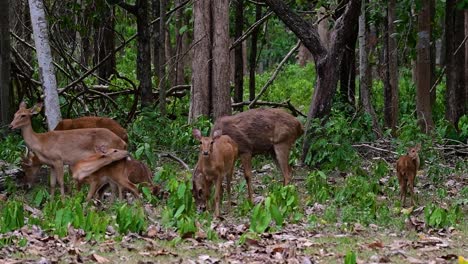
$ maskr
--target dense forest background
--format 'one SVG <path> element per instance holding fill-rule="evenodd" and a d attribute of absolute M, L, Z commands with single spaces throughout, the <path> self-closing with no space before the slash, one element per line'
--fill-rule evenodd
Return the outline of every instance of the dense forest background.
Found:
<path fill-rule="evenodd" d="M 466 205 L 468 201 L 467 173 L 468 169 L 468 0 L 338 0 L 334 1 L 230 0 L 17 0 L 0 2 L 0 82 L 1 184 L 11 197 L 2 208 L 0 234 L 23 227 L 25 217 L 29 222 L 62 237 L 72 234 L 68 224 L 85 230 L 87 239 L 103 240 L 108 226 L 118 226 L 117 234 L 129 233 L 156 232 L 147 225 L 159 223 L 178 232 L 157 231 L 168 241 L 177 236 L 176 244 L 189 235 L 206 240 L 228 239 L 249 247 L 256 243 L 277 243 L 277 238 L 259 236 L 264 232 L 275 232 L 288 223 L 301 223 L 317 230 L 332 233 L 357 232 L 363 236 L 346 248 L 334 247 L 338 254 L 330 255 L 314 252 L 314 259 L 326 263 L 333 259 L 352 258 L 360 244 L 375 236 L 374 224 L 390 232 L 432 232 L 455 227 L 459 232 L 450 237 L 454 241 L 451 248 L 423 256 L 427 258 L 466 254 Z M 134 158 L 145 161 L 154 172 L 156 183 L 162 184 L 167 200 L 159 200 L 143 189 L 143 201 L 156 206 L 152 211 L 142 204 L 109 206 L 101 211 L 89 205 L 83 205 L 84 192 L 61 202 L 53 200 L 43 186 L 28 192 L 19 192 L 19 187 L 4 179 L 5 169 L 19 165 L 25 149 L 21 135 L 7 128 L 21 101 L 26 101 L 29 107 L 39 101 L 44 101 L 45 111 L 32 120 L 35 131 L 52 130 L 60 119 L 93 115 L 110 117 L 118 121 L 129 133 L 129 149 Z M 271 169 L 269 158 L 258 157 L 254 162 L 258 192 L 281 209 L 281 217 L 263 201 L 252 206 L 245 198 L 245 185 L 239 176 L 235 191 L 239 197 L 234 215 L 237 220 L 213 226 L 209 214 L 197 215 L 192 202 L 190 175 L 169 157 L 180 159 L 193 169 L 197 156 L 197 144 L 192 136 L 192 128 L 197 127 L 206 135 L 217 118 L 259 107 L 280 107 L 296 116 L 304 126 L 305 132 L 291 152 L 290 164 L 294 166 L 296 182 L 293 186 L 281 187 L 278 170 Z M 418 143 L 422 144 L 418 189 L 420 209 L 405 211 L 397 201 L 399 196 L 394 164 L 397 158 Z M 0 245 L 22 246 L 22 238 L 9 239 L 0 235 Z M 89 212 L 84 219 L 68 219 L 66 215 L 80 210 Z M 246 219 L 249 225 L 240 231 L 227 234 L 226 230 L 239 230 L 237 219 Z M 303 228 L 292 225 L 290 233 L 303 237 Z M 250 255 L 239 256 L 228 250 L 242 261 L 249 260 Z M 23 213 L 17 218 L 6 217 L 19 210 Z M 328 242 L 317 242 L 320 246 L 329 247 Z M 411 250 L 408 255 L 421 257 Z M 298 255 L 305 254 L 298 245 Z"/>

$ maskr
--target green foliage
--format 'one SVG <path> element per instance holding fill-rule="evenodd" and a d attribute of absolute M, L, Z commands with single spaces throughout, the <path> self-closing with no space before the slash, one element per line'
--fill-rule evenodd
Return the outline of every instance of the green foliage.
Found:
<path fill-rule="evenodd" d="M 23 204 L 21 201 L 17 201 L 13 200 L 14 201 L 8 201 L 3 207 L 2 214 L 0 218 L 0 233 L 5 233 L 23 227 L 25 222 L 24 219 L 25 214 L 24 211 Z"/>
<path fill-rule="evenodd" d="M 357 262 L 357 260 L 355 252 L 351 251 L 348 251 L 345 256 L 344 263 L 347 264 L 356 264 Z"/>
<path fill-rule="evenodd" d="M 123 235 L 129 232 L 139 233 L 146 229 L 147 224 L 144 212 L 142 207 L 137 204 L 135 205 L 129 205 L 125 203 L 121 205 L 117 205 L 117 212 L 116 221 L 118 228 L 119 233 Z"/>
<path fill-rule="evenodd" d="M 277 226 L 282 226 L 285 222 L 285 220 L 298 221 L 302 218 L 302 214 L 300 213 L 298 193 L 296 189 L 292 184 L 287 186 L 279 186 L 273 190 L 267 198 L 263 202 L 256 205 L 253 209 L 250 224 L 250 230 L 253 232 L 260 233 L 265 232 L 270 225 L 270 222 L 273 220 Z"/>
<path fill-rule="evenodd" d="M 21 135 L 15 133 L 15 134 L 12 133 L 7 136 L 3 138 L 2 138 L 0 146 L 0 159 L 6 162 L 13 164 L 17 164 L 20 162 L 22 153 L 25 149 L 24 147 L 24 143 Z"/>
<path fill-rule="evenodd" d="M 427 205 L 424 209 L 424 215 L 427 226 L 438 228 L 453 226 L 464 216 L 461 210 L 459 205 L 453 205 L 448 209 L 443 208 L 438 206 L 431 203 Z"/>
<path fill-rule="evenodd" d="M 192 187 L 190 179 L 186 178 L 182 181 L 179 181 L 175 175 L 171 178 L 170 178 L 166 184 L 169 192 L 169 196 L 167 202 L 162 214 L 162 223 L 169 227 L 176 227 L 181 234 L 183 234 L 196 231 L 195 220 L 195 208 L 192 196 Z"/>
<path fill-rule="evenodd" d="M 307 185 L 307 191 L 310 197 L 310 203 L 316 203 L 314 202 L 322 203 L 328 200 L 332 194 L 333 188 L 328 184 L 326 175 L 323 171 L 315 170 L 310 173 L 307 178 L 306 187 Z"/>

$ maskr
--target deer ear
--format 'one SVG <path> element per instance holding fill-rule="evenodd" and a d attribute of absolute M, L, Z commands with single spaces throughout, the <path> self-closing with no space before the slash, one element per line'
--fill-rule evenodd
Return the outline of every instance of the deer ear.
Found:
<path fill-rule="evenodd" d="M 219 138 L 222 134 L 222 130 L 218 129 L 219 130 L 215 130 L 213 134 L 213 139 L 215 139 Z"/>
<path fill-rule="evenodd" d="M 202 136 L 201 135 L 201 131 L 195 128 L 192 130 L 192 133 L 195 139 L 200 140 L 201 140 Z"/>
<path fill-rule="evenodd" d="M 43 103 L 37 103 L 37 104 L 33 106 L 30 110 L 31 114 L 33 115 L 38 114 L 41 110 L 43 106 Z"/>
<path fill-rule="evenodd" d="M 23 109 L 27 108 L 26 103 L 23 101 L 22 101 L 19 106 L 20 110 L 22 107 Z"/>
<path fill-rule="evenodd" d="M 99 146 L 95 146 L 95 152 L 101 154 L 106 154 L 107 152 L 107 147 L 105 145 L 101 145 Z"/>

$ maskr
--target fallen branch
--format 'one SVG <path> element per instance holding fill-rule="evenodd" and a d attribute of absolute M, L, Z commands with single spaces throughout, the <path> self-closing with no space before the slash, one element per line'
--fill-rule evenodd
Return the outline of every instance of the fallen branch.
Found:
<path fill-rule="evenodd" d="M 182 160 L 174 155 L 170 153 L 162 153 L 158 156 L 162 158 L 164 157 L 172 159 L 180 163 L 186 170 L 190 171 L 190 169 L 188 165 Z"/>
<path fill-rule="evenodd" d="M 286 62 L 299 47 L 301 43 L 299 40 L 296 45 L 289 51 L 277 67 L 272 75 L 265 85 L 263 87 L 260 92 L 248 106 L 251 109 L 263 94 L 266 90 L 273 82 L 280 71 Z"/>
<path fill-rule="evenodd" d="M 371 145 L 365 144 L 355 144 L 351 146 L 356 147 L 364 147 L 373 149 L 379 151 L 389 153 L 396 155 L 398 155 L 398 153 L 393 151 L 381 148 L 375 147 Z"/>

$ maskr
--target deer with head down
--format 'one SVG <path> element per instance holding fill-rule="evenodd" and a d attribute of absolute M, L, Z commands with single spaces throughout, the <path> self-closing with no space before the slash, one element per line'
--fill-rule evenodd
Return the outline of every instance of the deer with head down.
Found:
<path fill-rule="evenodd" d="M 42 104 L 40 103 L 29 109 L 26 108 L 26 104 L 22 102 L 14 116 L 14 118 L 10 125 L 12 129 L 20 129 L 25 142 L 29 149 L 34 152 L 41 164 L 45 164 L 51 167 L 51 175 L 50 179 L 51 191 L 51 195 L 54 196 L 56 183 L 58 180 L 62 197 L 64 196 L 63 169 L 64 165 L 71 165 L 95 153 L 95 147 L 103 145 L 110 148 L 121 149 L 126 149 L 127 145 L 123 140 L 109 130 L 102 128 L 90 128 L 59 131 L 52 131 L 44 133 L 35 133 L 32 128 L 31 121 L 31 116 L 36 114 L 42 109 Z"/>
<path fill-rule="evenodd" d="M 303 134 L 303 125 L 293 116 L 280 109 L 261 108 L 259 109 L 254 109 L 239 113 L 232 116 L 225 116 L 217 119 L 212 130 L 213 131 L 222 130 L 223 135 L 229 135 L 238 145 L 239 156 L 244 169 L 244 175 L 247 183 L 249 200 L 253 201 L 251 184 L 252 172 L 252 156 L 259 154 L 271 154 L 282 172 L 284 185 L 288 185 L 291 180 L 291 169 L 288 162 L 290 151 L 297 138 Z"/>
<path fill-rule="evenodd" d="M 54 130 L 56 131 L 76 129 L 87 128 L 107 128 L 127 143 L 128 143 L 128 136 L 126 131 L 119 123 L 112 119 L 106 117 L 87 116 L 74 119 L 64 119 L 60 121 Z M 43 164 L 40 161 L 34 154 L 34 153 L 28 150 L 25 157 L 22 158 L 21 166 L 25 174 L 24 180 L 26 185 L 30 187 L 34 181 L 37 173 L 40 169 Z"/>
<path fill-rule="evenodd" d="M 200 141 L 200 147 L 199 158 L 192 178 L 193 188 L 192 190 L 198 209 L 207 209 L 209 202 L 209 194 L 210 196 L 212 186 L 215 185 L 215 217 L 219 217 L 220 213 L 220 207 L 223 193 L 222 184 L 223 179 L 226 178 L 227 183 L 228 205 L 228 210 L 230 209 L 231 201 L 231 181 L 238 150 L 237 145 L 228 135 L 222 135 L 221 130 L 215 130 L 212 137 L 202 137 L 200 130 L 196 129 L 193 129 L 193 136 Z"/>
<path fill-rule="evenodd" d="M 105 148 L 100 148 L 96 150 L 96 154 L 90 156 L 78 162 L 71 167 L 72 176 L 80 185 L 84 182 L 91 184 L 87 197 L 89 201 L 102 187 L 108 183 L 112 186 L 118 186 L 119 199 L 123 199 L 123 190 L 127 189 L 133 193 L 138 199 L 139 193 L 135 185 L 136 184 L 144 183 L 153 187 L 153 192 L 155 187 L 152 181 L 152 172 L 145 164 L 137 160 L 131 159 L 126 151 L 112 149 L 108 150 Z"/>
<path fill-rule="evenodd" d="M 406 199 L 407 186 L 409 185 L 409 189 L 411 197 L 411 201 L 412 205 L 415 205 L 414 190 L 414 183 L 416 175 L 420 165 L 420 161 L 418 152 L 420 151 L 422 145 L 418 144 L 416 146 L 408 149 L 408 154 L 402 156 L 398 159 L 396 164 L 397 176 L 399 181 L 400 189 L 400 198 L 404 207 Z"/>

